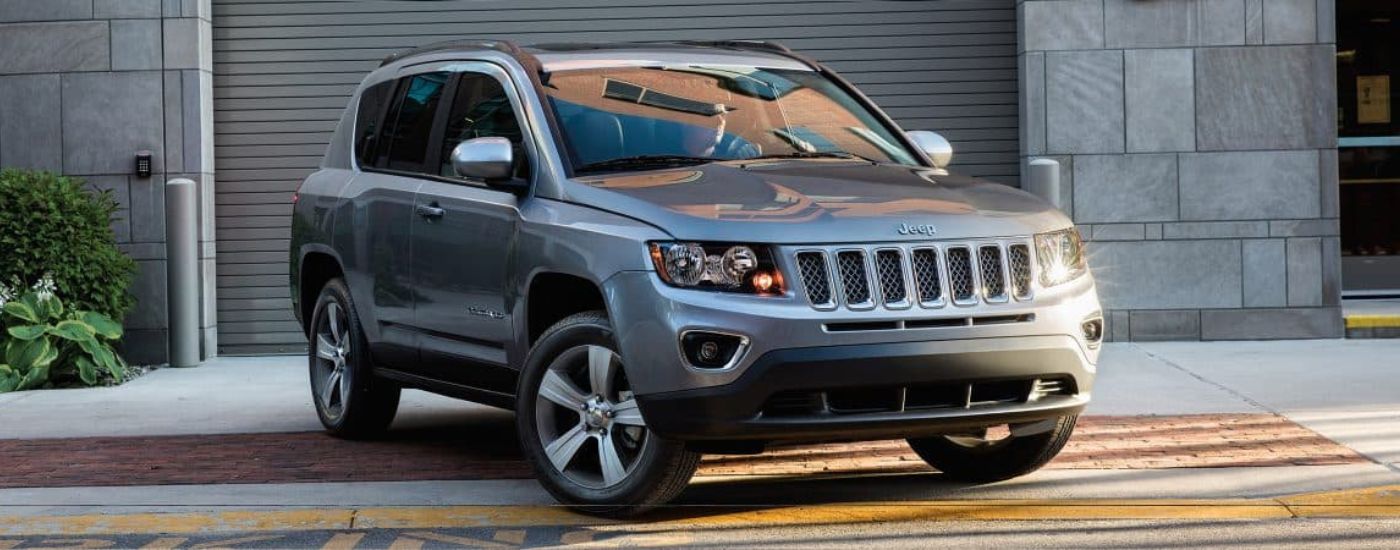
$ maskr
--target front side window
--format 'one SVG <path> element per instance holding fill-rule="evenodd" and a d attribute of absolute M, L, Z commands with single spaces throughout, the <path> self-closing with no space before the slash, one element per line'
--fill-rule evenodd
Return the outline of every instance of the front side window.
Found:
<path fill-rule="evenodd" d="M 438 107 L 451 73 L 439 72 L 412 76 L 407 78 L 400 87 L 396 108 L 389 113 L 382 137 L 381 153 L 387 157 L 380 166 L 390 170 L 406 172 L 424 172 L 429 145 Z"/>
<path fill-rule="evenodd" d="M 451 162 L 451 153 L 461 142 L 482 137 L 505 137 L 512 143 L 517 177 L 524 179 L 529 178 L 529 165 L 523 145 L 523 135 L 513 106 L 500 81 L 488 75 L 476 73 L 461 73 L 452 107 L 449 111 L 438 174 L 443 176 L 457 177 Z"/>
<path fill-rule="evenodd" d="M 630 66 L 559 70 L 547 74 L 546 94 L 560 124 L 567 150 L 577 172 L 617 169 L 627 159 L 671 158 L 696 162 L 794 156 L 843 156 L 885 163 L 916 165 L 917 157 L 869 109 L 824 76 L 812 70 L 730 66 L 681 65 L 646 67 Z"/>

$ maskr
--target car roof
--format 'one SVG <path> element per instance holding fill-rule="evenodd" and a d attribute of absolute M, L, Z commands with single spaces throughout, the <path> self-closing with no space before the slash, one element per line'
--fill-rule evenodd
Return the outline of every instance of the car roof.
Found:
<path fill-rule="evenodd" d="M 434 53 L 492 51 L 507 53 L 528 65 L 538 65 L 544 72 L 598 67 L 685 63 L 692 64 L 739 65 L 775 68 L 810 69 L 815 63 L 776 43 L 751 41 L 665 42 L 627 42 L 605 43 L 566 42 L 519 46 L 509 41 L 464 39 L 436 43 L 391 55 L 382 62 L 381 67 L 407 58 Z"/>

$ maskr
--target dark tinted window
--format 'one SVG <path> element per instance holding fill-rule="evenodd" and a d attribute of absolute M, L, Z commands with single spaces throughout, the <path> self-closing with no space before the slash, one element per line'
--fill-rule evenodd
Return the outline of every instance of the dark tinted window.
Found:
<path fill-rule="evenodd" d="M 384 109 L 393 90 L 395 82 L 387 81 L 373 86 L 365 90 L 361 95 L 357 111 L 356 130 L 356 141 L 355 146 L 357 161 L 367 165 L 373 164 L 372 158 L 379 131 L 379 126 Z"/>
<path fill-rule="evenodd" d="M 523 136 L 512 105 L 500 82 L 493 77 L 481 74 L 463 73 L 460 78 L 452 109 L 449 114 L 441 158 L 440 175 L 455 176 L 455 172 L 451 164 L 451 153 L 456 146 L 466 140 L 484 137 L 503 137 L 509 139 L 513 145 L 518 177 L 528 178 L 528 164 L 523 146 Z"/>
<path fill-rule="evenodd" d="M 391 115 L 392 123 L 387 124 L 382 139 L 381 151 L 387 152 L 387 161 L 382 166 L 392 170 L 410 172 L 423 172 L 436 112 L 450 75 L 446 73 L 429 73 L 408 78 L 400 88 L 398 103 Z"/>

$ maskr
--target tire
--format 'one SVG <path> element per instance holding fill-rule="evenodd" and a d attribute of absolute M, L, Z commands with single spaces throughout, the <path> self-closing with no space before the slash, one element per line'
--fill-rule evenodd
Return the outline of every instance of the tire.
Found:
<path fill-rule="evenodd" d="M 313 401 L 322 424 L 332 436 L 350 439 L 368 438 L 383 434 L 396 416 L 401 390 L 397 384 L 374 376 L 367 343 L 348 289 L 343 280 L 336 278 L 328 282 L 321 290 L 311 317 L 311 335 L 308 347 L 309 370 Z"/>
<path fill-rule="evenodd" d="M 924 461 L 942 473 L 944 478 L 952 481 L 985 483 L 1009 479 L 1025 475 L 1040 469 L 1060 452 L 1070 437 L 1077 421 L 1077 414 L 1056 419 L 1052 429 L 1041 433 L 990 441 L 973 436 L 940 436 L 908 439 L 909 445 Z"/>
<path fill-rule="evenodd" d="M 698 465 L 701 455 L 686 450 L 682 442 L 664 439 L 645 429 L 645 422 L 629 389 L 609 320 L 603 312 L 591 311 L 569 316 L 546 330 L 529 352 L 517 392 L 516 421 L 521 447 L 543 487 L 561 502 L 581 512 L 612 517 L 633 516 L 670 501 L 686 487 Z"/>

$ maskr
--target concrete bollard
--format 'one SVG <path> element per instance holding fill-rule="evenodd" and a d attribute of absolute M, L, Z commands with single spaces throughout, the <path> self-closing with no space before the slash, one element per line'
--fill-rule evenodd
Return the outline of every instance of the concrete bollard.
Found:
<path fill-rule="evenodd" d="M 1029 168 L 1025 184 L 1025 190 L 1045 199 L 1057 208 L 1063 209 L 1066 205 L 1062 204 L 1060 190 L 1060 165 L 1058 161 L 1046 158 L 1041 158 L 1030 161 Z"/>
<path fill-rule="evenodd" d="M 169 362 L 171 367 L 189 367 L 198 365 L 201 359 L 199 324 L 200 292 L 198 246 L 198 200 L 196 183 L 190 179 L 178 178 L 167 181 L 165 189 L 165 204 L 168 318 L 169 336 Z"/>

